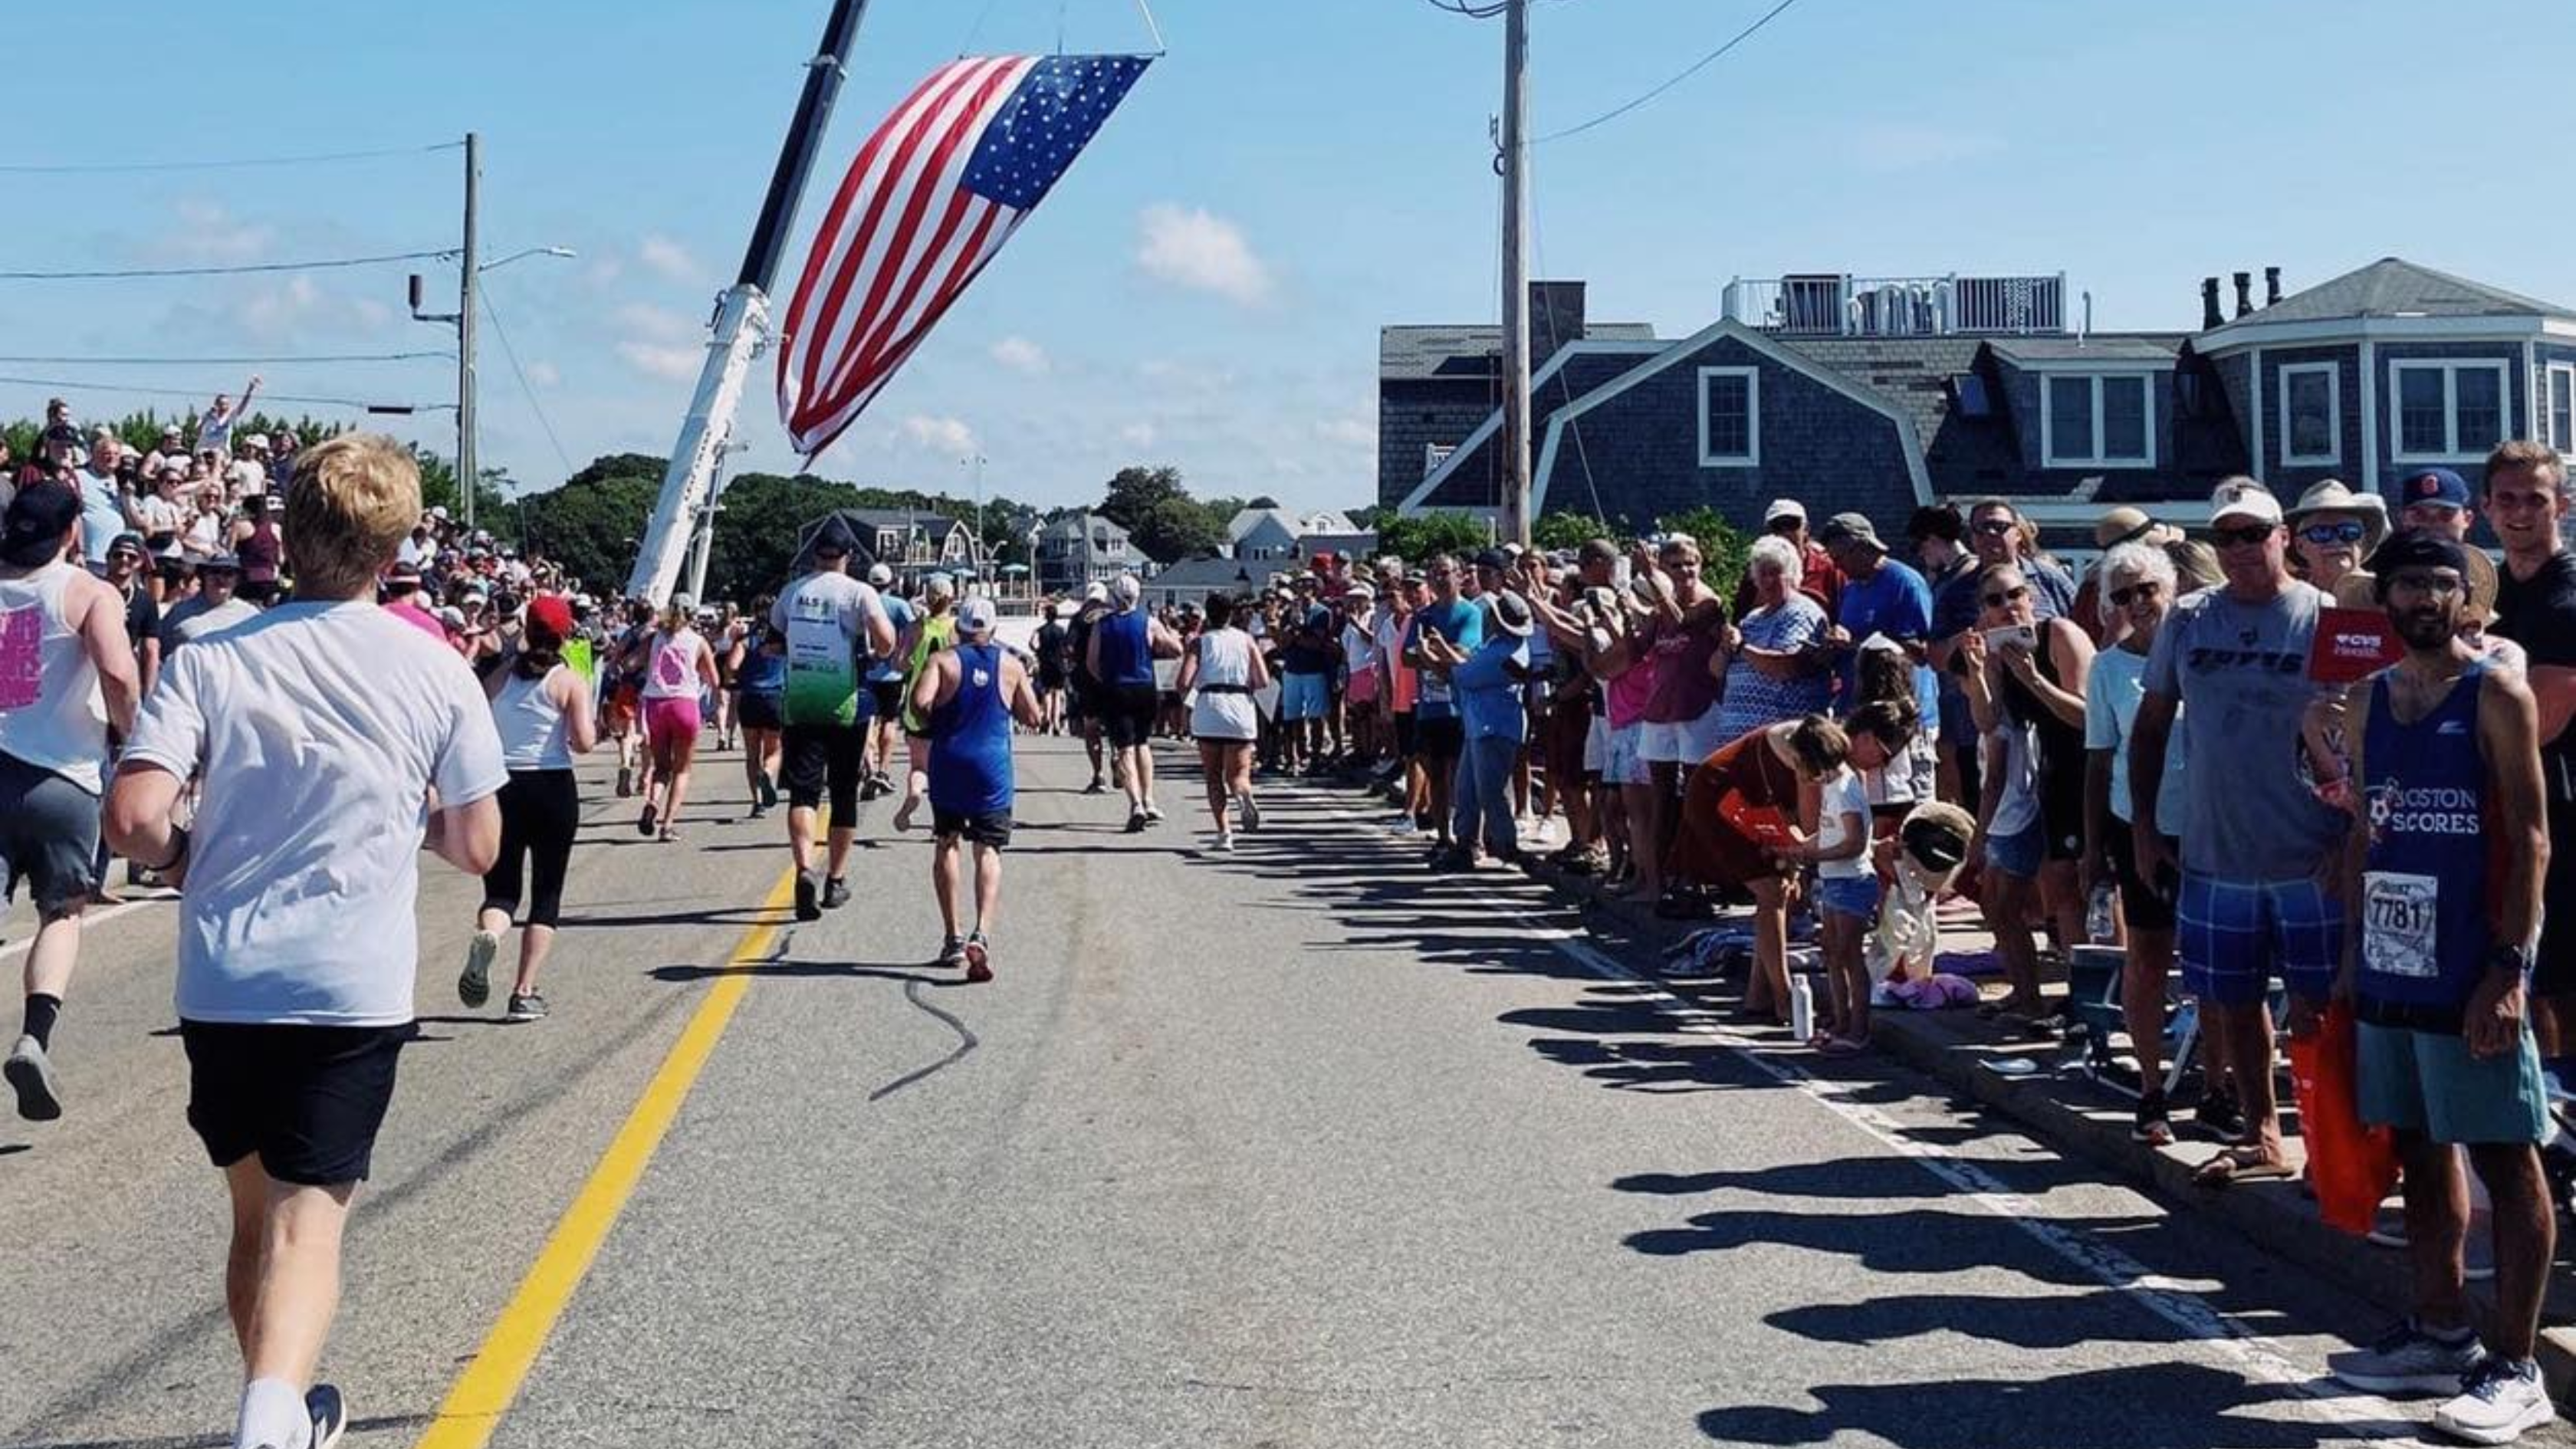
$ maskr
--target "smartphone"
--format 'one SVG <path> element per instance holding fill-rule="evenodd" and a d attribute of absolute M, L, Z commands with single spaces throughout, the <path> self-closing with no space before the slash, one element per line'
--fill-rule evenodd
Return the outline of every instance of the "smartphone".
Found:
<path fill-rule="evenodd" d="M 2013 624 L 1984 630 L 1984 637 L 1990 650 L 1994 650 L 2009 646 L 2028 651 L 2035 650 L 2038 642 L 2036 627 L 2030 624 Z"/>

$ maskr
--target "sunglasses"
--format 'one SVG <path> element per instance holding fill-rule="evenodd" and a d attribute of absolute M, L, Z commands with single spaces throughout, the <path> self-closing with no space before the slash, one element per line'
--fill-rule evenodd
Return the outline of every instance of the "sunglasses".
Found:
<path fill-rule="evenodd" d="M 2222 546 L 2231 545 L 2249 546 L 2261 544 L 2271 539 L 2278 530 L 2278 524 L 2258 523 L 2231 527 L 2216 527 L 2212 529 L 2212 539 Z"/>
<path fill-rule="evenodd" d="M 2152 580 L 2143 580 L 2131 585 L 2112 590 L 2109 595 L 2110 601 L 2115 608 L 2128 608 L 2135 602 L 2151 600 L 2160 596 L 2163 592 L 2162 583 Z"/>
<path fill-rule="evenodd" d="M 1981 595 L 1981 601 L 1986 607 L 1993 608 L 2005 607 L 2026 597 L 2031 593 L 2030 586 L 2024 584 L 2008 590 Z"/>
<path fill-rule="evenodd" d="M 1977 522 L 1973 527 L 1973 532 L 1985 536 L 2001 536 L 2015 531 L 2018 525 L 2015 521 L 2009 518 L 1990 518 Z"/>
<path fill-rule="evenodd" d="M 2409 569 L 2393 573 L 2387 581 L 2389 590 L 2393 592 L 2399 589 L 2442 597 L 2459 595 L 2465 584 L 2459 573 L 2448 570 L 2432 571 Z"/>
<path fill-rule="evenodd" d="M 2356 519 L 2339 522 L 2311 524 L 2301 529 L 2300 536 L 2308 542 L 2321 545 L 2352 545 L 2360 543 L 2366 535 L 2366 525 Z"/>

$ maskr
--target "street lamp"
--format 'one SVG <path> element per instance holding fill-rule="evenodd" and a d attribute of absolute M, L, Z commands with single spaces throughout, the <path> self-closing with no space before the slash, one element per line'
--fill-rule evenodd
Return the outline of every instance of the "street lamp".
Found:
<path fill-rule="evenodd" d="M 457 313 L 424 313 L 424 278 L 416 272 L 408 277 L 409 308 L 414 320 L 453 327 L 458 337 L 457 470 L 466 530 L 474 529 L 477 485 L 475 354 L 476 330 L 472 313 L 476 277 L 526 257 L 540 255 L 569 259 L 577 255 L 571 248 L 556 246 L 529 248 L 487 264 L 472 262 L 469 202 L 469 241 Z"/>

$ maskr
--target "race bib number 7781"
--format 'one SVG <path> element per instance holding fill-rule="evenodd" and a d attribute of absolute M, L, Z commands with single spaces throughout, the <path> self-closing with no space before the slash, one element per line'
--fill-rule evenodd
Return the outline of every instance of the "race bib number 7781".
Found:
<path fill-rule="evenodd" d="M 2439 975 L 2437 925 L 2438 881 L 2431 876 L 2398 872 L 2370 871 L 2364 877 L 2363 926 L 2364 965 L 2371 971 L 2398 977 L 2426 979 Z"/>

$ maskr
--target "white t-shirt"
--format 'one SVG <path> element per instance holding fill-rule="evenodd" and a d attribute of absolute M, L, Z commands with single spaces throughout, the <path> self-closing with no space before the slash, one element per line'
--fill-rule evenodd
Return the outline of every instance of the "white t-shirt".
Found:
<path fill-rule="evenodd" d="M 1869 832 L 1871 816 L 1865 785 L 1858 772 L 1845 765 L 1821 784 L 1817 835 L 1819 848 L 1828 851 L 1848 843 L 1842 820 L 1844 813 L 1857 813 L 1863 834 Z M 1844 860 L 1825 860 L 1818 862 L 1819 877 L 1833 879 L 1855 878 L 1874 873 L 1875 867 L 1866 848 L 1860 854 Z"/>
<path fill-rule="evenodd" d="M 286 604 L 172 655 L 142 712 L 122 758 L 204 778 L 180 912 L 176 1006 L 183 1021 L 357 1026 L 398 1026 L 414 1019 L 418 864 L 431 785 L 451 809 L 494 795 L 508 778 L 484 690 L 456 654 L 367 600 Z"/>
<path fill-rule="evenodd" d="M 786 636 L 788 673 L 783 699 L 783 717 L 789 725 L 846 725 L 854 723 L 862 669 L 859 656 L 867 652 L 871 618 L 887 616 L 875 588 L 841 572 L 817 572 L 799 581 L 775 602 L 770 622 Z"/>
<path fill-rule="evenodd" d="M 2136 821 L 2130 777 L 2130 737 L 2143 697 L 2147 656 L 2114 645 L 2100 650 L 2087 680 L 2085 742 L 2087 750 L 2111 750 L 2110 808 L 2117 819 L 2127 824 Z M 2184 732 L 2177 723 L 2168 736 L 2163 775 L 2157 801 L 2159 826 L 2168 834 L 2180 834 L 2188 805 L 2185 776 Z"/>

